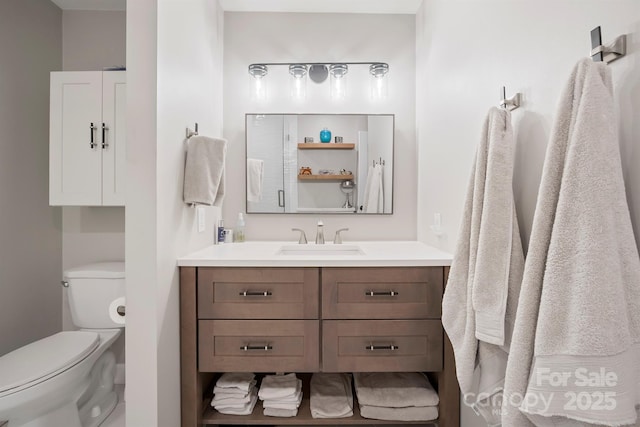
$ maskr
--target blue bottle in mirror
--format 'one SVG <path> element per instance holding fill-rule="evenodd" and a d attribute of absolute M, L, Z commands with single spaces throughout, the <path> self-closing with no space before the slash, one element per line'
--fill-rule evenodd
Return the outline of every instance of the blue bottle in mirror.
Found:
<path fill-rule="evenodd" d="M 320 141 L 323 143 L 327 143 L 331 141 L 331 132 L 328 128 L 324 127 L 320 133 Z"/>

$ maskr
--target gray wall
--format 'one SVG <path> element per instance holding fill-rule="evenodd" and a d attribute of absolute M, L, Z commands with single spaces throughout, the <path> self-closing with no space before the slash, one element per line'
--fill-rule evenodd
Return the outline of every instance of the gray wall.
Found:
<path fill-rule="evenodd" d="M 52 2 L 39 0 L 1 0 L 0 5 L 0 81 L 0 355 L 33 341 L 61 330 L 61 250 L 61 209 L 48 206 L 49 71 L 61 69 L 62 48 L 61 11 Z"/>

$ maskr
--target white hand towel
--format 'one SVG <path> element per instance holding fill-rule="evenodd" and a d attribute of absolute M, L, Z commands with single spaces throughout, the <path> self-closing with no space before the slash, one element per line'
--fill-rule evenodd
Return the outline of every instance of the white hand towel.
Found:
<path fill-rule="evenodd" d="M 512 181 L 514 144 L 509 111 L 491 107 L 486 118 L 467 190 L 463 220 L 442 304 L 442 322 L 454 349 L 457 376 L 461 390 L 465 397 L 464 401 L 482 415 L 488 423 L 494 425 L 500 421 L 499 404 L 504 382 L 508 352 L 519 295 L 524 263 L 523 252 L 513 200 Z"/>
<path fill-rule="evenodd" d="M 354 384 L 359 403 L 363 405 L 398 408 L 416 406 L 436 406 L 439 402 L 439 397 L 424 374 L 416 372 L 377 372 L 373 373 L 354 373 Z"/>
<path fill-rule="evenodd" d="M 220 389 L 229 388 L 235 388 L 245 392 L 245 393 L 249 391 L 255 384 L 254 380 L 255 376 L 253 373 L 224 373 L 217 381 L 215 386 Z"/>
<path fill-rule="evenodd" d="M 256 380 L 252 380 L 249 384 L 247 391 L 244 385 L 242 385 L 242 389 L 234 387 L 224 387 L 214 386 L 213 392 L 216 396 L 221 395 L 219 396 L 229 397 L 242 398 L 248 395 L 253 389 L 256 385 Z"/>
<path fill-rule="evenodd" d="M 253 159 L 247 158 L 247 201 L 252 202 L 260 202 L 262 199 L 262 192 L 264 169 L 264 160 Z"/>
<path fill-rule="evenodd" d="M 223 414 L 234 415 L 249 415 L 252 413 L 255 406 L 257 402 L 258 398 L 256 393 L 252 393 L 252 397 L 250 402 L 246 403 L 243 407 L 239 408 L 233 407 L 214 407 L 217 411 Z"/>
<path fill-rule="evenodd" d="M 417 407 L 397 408 L 381 407 L 364 405 L 360 405 L 360 414 L 363 418 L 383 420 L 394 421 L 428 421 L 438 419 L 438 407 L 436 406 Z"/>
<path fill-rule="evenodd" d="M 279 417 L 293 417 L 297 416 L 298 410 L 296 409 L 284 409 L 268 408 L 264 408 L 262 413 L 266 416 Z"/>
<path fill-rule="evenodd" d="M 294 372 L 286 375 L 267 375 L 262 380 L 258 394 L 261 400 L 286 398 L 296 394 L 299 384 L 298 380 Z"/>
<path fill-rule="evenodd" d="M 263 400 L 263 408 L 288 409 L 296 409 L 300 406 L 303 397 L 303 393 L 301 391 L 296 395 L 295 400 Z"/>
<path fill-rule="evenodd" d="M 194 136 L 189 139 L 188 143 L 184 174 L 183 197 L 185 203 L 221 206 L 224 196 L 225 187 L 224 182 L 224 170 L 227 145 L 227 141 L 223 139 L 213 138 L 202 136 Z"/>
<path fill-rule="evenodd" d="M 323 373 L 314 373 L 311 379 L 310 386 L 310 407 L 312 418 L 341 418 L 353 416 L 353 398 L 350 374 Z"/>
<path fill-rule="evenodd" d="M 383 178 L 383 170 L 382 165 L 377 164 L 374 166 L 370 166 L 367 179 L 364 196 L 363 211 L 366 213 L 383 213 L 384 209 Z"/>
<path fill-rule="evenodd" d="M 214 397 L 211 402 L 211 406 L 222 405 L 236 405 L 241 404 L 243 405 L 251 401 L 251 395 L 254 393 L 255 387 L 253 387 L 243 396 L 238 396 L 232 395 L 225 393 L 218 393 L 214 394 Z"/>
<path fill-rule="evenodd" d="M 302 398 L 302 380 L 298 379 L 296 388 L 294 393 L 290 395 L 286 396 L 282 396 L 278 398 L 266 397 L 268 398 L 263 399 L 265 403 L 273 403 L 290 405 L 293 404 L 299 404 Z"/>
<path fill-rule="evenodd" d="M 502 420 L 504 426 L 561 426 L 593 424 L 608 426 L 635 424 L 637 419 L 635 406 L 640 402 L 640 263 L 627 204 L 622 173 L 610 68 L 606 65 L 583 58 L 576 66 L 563 93 L 547 150 L 537 202 L 505 383 L 505 401 Z"/>

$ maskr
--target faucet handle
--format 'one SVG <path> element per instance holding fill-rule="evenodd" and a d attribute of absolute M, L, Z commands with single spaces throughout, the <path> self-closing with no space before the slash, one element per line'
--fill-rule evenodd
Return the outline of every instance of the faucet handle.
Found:
<path fill-rule="evenodd" d="M 293 228 L 290 230 L 295 231 L 299 231 L 300 233 L 300 235 L 298 243 L 301 244 L 307 244 L 307 239 L 304 230 L 297 228 Z"/>
<path fill-rule="evenodd" d="M 343 231 L 347 231 L 350 229 L 348 228 L 343 228 L 338 230 L 337 229 L 334 240 L 333 244 L 342 244 L 342 238 L 340 234 Z"/>

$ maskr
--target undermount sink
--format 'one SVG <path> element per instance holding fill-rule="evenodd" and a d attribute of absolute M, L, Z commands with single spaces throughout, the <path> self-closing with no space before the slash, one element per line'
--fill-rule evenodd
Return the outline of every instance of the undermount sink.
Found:
<path fill-rule="evenodd" d="M 284 245 L 277 251 L 276 255 L 285 256 L 297 256 L 301 255 L 306 256 L 362 256 L 364 253 L 359 246 L 346 244 L 329 244 L 325 245 L 309 244 L 293 244 L 291 245 Z"/>

